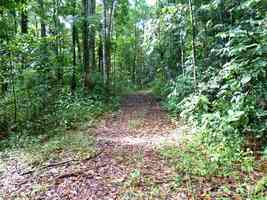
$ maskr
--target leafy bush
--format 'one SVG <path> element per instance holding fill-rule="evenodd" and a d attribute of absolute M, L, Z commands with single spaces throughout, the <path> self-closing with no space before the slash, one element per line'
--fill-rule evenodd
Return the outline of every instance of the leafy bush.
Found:
<path fill-rule="evenodd" d="M 228 58 L 223 66 L 215 68 L 213 74 L 207 73 L 203 75 L 202 80 L 207 80 L 207 82 L 199 83 L 197 92 L 188 96 L 193 90 L 190 90 L 190 83 L 186 83 L 178 77 L 175 87 L 169 86 L 172 92 L 169 93 L 167 100 L 167 107 L 180 113 L 183 118 L 189 122 L 195 125 L 199 128 L 199 132 L 203 133 L 212 142 L 217 143 L 216 135 L 221 136 L 237 138 L 249 135 L 266 140 L 267 122 L 266 100 L 267 98 L 267 86 L 266 82 L 267 78 L 266 68 L 267 64 L 266 59 L 266 40 L 267 32 L 263 28 L 264 20 L 257 19 L 243 20 L 241 24 L 237 24 L 231 27 L 228 31 L 221 32 L 216 35 L 218 40 L 222 40 L 228 38 L 229 41 L 224 48 L 211 50 L 218 51 L 218 55 L 222 55 L 221 58 L 226 57 Z M 248 4 L 244 4 L 243 10 Z"/>
<path fill-rule="evenodd" d="M 164 102 L 165 107 L 171 112 L 176 114 L 181 112 L 180 108 L 178 105 L 183 99 L 193 92 L 193 83 L 190 77 L 182 75 L 181 75 L 177 77 L 175 81 L 170 83 L 167 87 L 169 88 L 164 90 L 166 91 L 164 92 L 168 93 L 166 100 Z"/>
<path fill-rule="evenodd" d="M 105 105 L 103 101 L 95 100 L 91 99 L 90 96 L 75 96 L 77 97 L 69 96 L 62 96 L 62 98 L 57 101 L 56 108 L 57 112 L 56 115 L 58 120 L 61 127 L 70 128 L 75 128 L 75 124 L 81 122 L 83 122 L 89 120 L 95 119 L 100 115 L 107 110 L 107 106 Z M 91 97 L 95 99 L 95 96 Z M 98 96 L 97 99 L 99 99 Z"/>
<path fill-rule="evenodd" d="M 229 141 L 225 143 L 225 137 L 223 136 L 220 137 L 221 141 L 218 145 L 211 145 L 207 142 L 203 142 L 206 138 L 201 135 L 198 135 L 189 140 L 184 141 L 182 146 L 181 144 L 179 148 L 173 147 L 165 148 L 161 149 L 161 154 L 165 157 L 171 159 L 176 158 L 173 163 L 178 171 L 184 173 L 188 173 L 195 176 L 227 176 L 234 175 L 236 171 L 241 169 L 245 172 L 249 172 L 253 170 L 254 160 L 250 152 L 245 152 L 241 149 L 239 144 L 234 141 L 230 146 Z M 232 147 L 235 146 L 235 148 Z"/>
<path fill-rule="evenodd" d="M 158 79 L 156 79 L 151 83 L 149 84 L 151 85 L 153 94 L 157 97 L 165 97 L 171 90 L 168 86 L 168 84 L 162 80 Z"/>

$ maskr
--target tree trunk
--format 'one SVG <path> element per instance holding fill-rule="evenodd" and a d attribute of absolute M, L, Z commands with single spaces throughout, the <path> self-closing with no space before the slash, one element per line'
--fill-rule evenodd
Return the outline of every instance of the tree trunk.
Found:
<path fill-rule="evenodd" d="M 76 43 L 78 52 L 76 53 L 78 53 L 77 57 L 78 55 L 79 64 L 82 64 L 83 60 L 82 62 L 82 52 L 81 48 L 82 50 L 81 45 L 79 38 L 79 34 L 78 31 L 76 31 L 76 38 L 75 36 L 76 40 Z M 83 71 L 81 68 L 81 73 Z M 75 28 L 77 29 L 77 27 Z"/>
<path fill-rule="evenodd" d="M 95 56 L 95 25 L 94 23 L 90 23 L 89 41 L 89 54 L 90 69 L 92 70 L 94 69 L 96 65 Z M 96 5 L 96 1 L 94 0 L 90 0 L 89 9 L 89 17 L 92 19 L 95 15 Z"/>
<path fill-rule="evenodd" d="M 103 81 L 106 86 L 107 82 L 107 55 L 106 51 L 107 47 L 106 48 L 107 38 L 107 9 L 106 0 L 103 0 L 103 17 L 102 34 L 102 47 L 103 45 L 102 49 L 103 53 L 102 51 L 102 57 L 103 61 L 102 59 L 103 69 Z"/>
<path fill-rule="evenodd" d="M 191 20 L 192 36 L 192 53 L 193 75 L 194 85 L 195 91 L 197 86 L 196 73 L 196 58 L 195 41 L 195 31 L 194 16 L 193 9 L 192 0 L 189 0 L 190 14 Z"/>
<path fill-rule="evenodd" d="M 181 32 L 180 33 L 180 44 L 181 48 L 180 46 L 181 50 L 181 65 L 183 76 L 185 75 L 184 64 L 184 45 L 183 36 Z"/>
<path fill-rule="evenodd" d="M 103 56 L 103 67 L 105 76 L 104 77 L 104 81 L 106 85 L 107 89 L 109 89 L 110 81 L 111 59 L 111 41 L 112 27 L 112 23 L 113 13 L 115 5 L 115 0 L 112 0 L 111 5 L 112 6 L 108 6 L 108 2 L 107 0 L 103 0 L 103 8 L 104 6 L 103 13 Z"/>
<path fill-rule="evenodd" d="M 60 91 L 61 88 L 63 83 L 63 78 L 64 70 L 62 66 L 64 65 L 60 63 L 61 59 L 60 58 L 59 46 L 60 40 L 59 42 L 59 37 L 57 37 L 60 33 L 59 34 L 58 24 L 59 26 L 58 14 L 58 10 L 59 4 L 58 0 L 53 0 L 53 19 L 54 25 L 53 30 L 53 34 L 55 37 L 56 38 L 54 43 L 53 44 L 54 51 L 56 56 L 57 63 L 56 64 L 55 71 L 57 75 L 58 90 Z"/>
<path fill-rule="evenodd" d="M 22 10 L 21 13 L 21 33 L 23 34 L 27 34 L 28 32 L 28 15 L 26 10 Z"/>
<path fill-rule="evenodd" d="M 41 16 L 40 15 L 41 19 L 41 37 L 45 37 L 46 35 L 46 28 L 45 19 L 44 19 L 45 17 L 44 4 L 43 0 L 38 0 L 39 6 L 40 6 Z"/>
<path fill-rule="evenodd" d="M 100 39 L 98 49 L 98 70 L 101 74 L 103 78 L 104 77 L 103 72 L 103 65 L 102 61 L 103 59 L 102 57 L 103 53 L 102 55 L 103 51 L 103 50 L 102 46 L 103 48 L 102 39 L 101 33 L 99 37 L 100 37 Z"/>
<path fill-rule="evenodd" d="M 89 41 L 89 28 L 88 30 L 89 22 L 89 0 L 84 0 L 82 1 L 83 5 L 83 14 L 84 18 L 83 23 L 83 55 L 84 73 L 84 87 L 86 92 L 88 92 L 91 90 L 92 86 L 91 80 L 90 77 L 91 70 L 90 65 L 90 60 Z"/>
<path fill-rule="evenodd" d="M 72 28 L 72 44 L 73 60 L 72 72 L 71 87 L 71 94 L 74 95 L 76 87 L 76 37 L 77 33 L 76 28 L 75 21 L 73 21 Z M 73 18 L 75 15 L 76 2 L 74 0 L 73 5 Z"/>

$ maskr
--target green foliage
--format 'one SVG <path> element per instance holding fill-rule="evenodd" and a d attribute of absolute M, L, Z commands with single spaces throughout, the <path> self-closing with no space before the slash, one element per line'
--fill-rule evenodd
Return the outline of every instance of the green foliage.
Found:
<path fill-rule="evenodd" d="M 254 190 L 254 194 L 255 196 L 259 196 L 264 195 L 265 192 L 267 188 L 267 178 L 266 176 L 262 178 L 256 183 Z"/>
<path fill-rule="evenodd" d="M 66 132 L 58 128 L 52 132 L 36 136 L 30 134 L 28 135 L 23 135 L 19 137 L 16 133 L 10 135 L 8 139 L 0 142 L 2 143 L 0 144 L 9 145 L 9 149 L 5 149 L 11 153 L 20 152 L 24 161 L 33 165 L 41 165 L 45 162 L 52 160 L 63 160 L 70 156 L 76 159 L 82 159 L 87 157 L 95 153 L 95 139 L 87 133 L 76 131 L 72 131 Z M 2 151 L 2 148 L 0 153 L 4 153 L 6 151 Z"/>
<path fill-rule="evenodd" d="M 243 1 L 238 8 L 230 10 L 235 14 L 241 12 L 245 12 L 249 16 L 241 15 L 236 16 L 240 23 L 230 23 L 225 21 L 225 27 L 215 32 L 210 32 L 210 34 L 215 34 L 214 47 L 210 49 L 211 57 L 209 58 L 211 65 L 203 71 L 204 66 L 198 66 L 198 79 L 203 81 L 198 84 L 197 90 L 193 93 L 192 84 L 189 77 L 180 75 L 173 83 L 167 84 L 165 104 L 170 110 L 180 114 L 183 119 L 198 127 L 200 133 L 206 137 L 206 141 L 210 144 L 220 144 L 220 140 L 225 136 L 225 140 L 229 141 L 233 140 L 242 141 L 243 136 L 249 135 L 266 140 L 267 123 L 266 110 L 267 87 L 266 82 L 267 77 L 266 70 L 266 39 L 267 34 L 264 23 L 267 17 L 261 12 L 261 1 Z M 221 25 L 212 14 L 214 9 L 220 8 L 217 4 L 215 7 L 208 5 L 201 8 L 206 12 L 210 12 L 213 22 Z M 207 20 L 199 16 L 199 20 Z M 230 4 L 225 3 L 225 6 L 230 6 Z M 259 11 L 252 15 L 253 11 Z M 222 61 L 218 63 L 215 59 Z M 210 35 L 205 35 L 206 39 Z M 212 54 L 216 51 L 216 55 Z M 203 36 L 199 35 L 200 39 Z"/>
<path fill-rule="evenodd" d="M 165 157 L 170 159 L 176 167 L 179 172 L 188 173 L 195 176 L 233 176 L 237 171 L 241 170 L 246 173 L 251 172 L 254 166 L 254 160 L 249 152 L 243 152 L 238 143 L 233 144 L 234 148 L 228 144 L 225 140 L 224 136 L 221 136 L 221 140 L 220 144 L 215 145 L 211 145 L 203 140 L 203 136 L 196 136 L 189 140 L 184 141 L 182 145 L 178 148 L 174 147 L 165 148 L 161 149 L 161 154 Z M 176 158 L 174 161 L 171 159 Z"/>
<path fill-rule="evenodd" d="M 89 156 L 95 152 L 95 141 L 93 137 L 80 132 L 72 132 L 66 133 L 57 134 L 48 138 L 47 140 L 42 136 L 40 141 L 35 141 L 33 144 L 26 147 L 24 151 L 28 152 L 32 163 L 36 164 L 40 163 L 41 164 L 48 160 L 55 160 L 64 159 L 64 155 L 61 155 L 61 151 L 62 153 L 71 155 L 75 158 L 80 159 L 85 158 Z"/>
<path fill-rule="evenodd" d="M 165 97 L 167 93 L 166 90 L 167 89 L 169 88 L 165 85 L 167 84 L 165 83 L 161 80 L 157 79 L 155 80 L 151 83 L 150 84 L 152 87 L 152 91 L 155 96 L 160 97 Z"/>
<path fill-rule="evenodd" d="M 66 128 L 75 128 L 76 124 L 80 122 L 84 122 L 97 119 L 99 116 L 109 109 L 104 103 L 103 101 L 100 101 L 98 96 L 97 95 L 89 96 L 78 96 L 74 97 L 70 95 L 68 96 L 62 96 L 62 98 L 58 100 L 56 108 L 57 112 L 56 115 L 58 119 L 53 119 L 59 121 L 59 125 Z M 95 97 L 98 100 L 94 100 Z"/>

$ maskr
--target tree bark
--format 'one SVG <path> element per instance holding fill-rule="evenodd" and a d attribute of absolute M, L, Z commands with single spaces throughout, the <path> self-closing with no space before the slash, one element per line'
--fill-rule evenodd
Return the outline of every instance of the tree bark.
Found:
<path fill-rule="evenodd" d="M 46 37 L 46 29 L 45 18 L 44 20 L 45 16 L 44 4 L 43 0 L 38 0 L 38 4 L 39 2 L 41 17 L 40 15 L 41 19 L 41 37 Z"/>
<path fill-rule="evenodd" d="M 193 5 L 192 0 L 189 0 L 190 14 L 191 21 L 192 35 L 192 54 L 193 74 L 194 86 L 195 91 L 197 86 L 196 73 L 196 57 L 195 40 L 195 27 L 194 20 Z"/>
<path fill-rule="evenodd" d="M 73 21 L 72 28 L 72 44 L 73 60 L 72 72 L 71 87 L 71 94 L 74 95 L 76 88 L 76 37 L 77 33 L 75 21 Z M 75 15 L 76 2 L 74 0 L 73 5 L 73 19 Z"/>
<path fill-rule="evenodd" d="M 103 54 L 103 48 L 102 48 L 103 46 L 102 41 L 102 37 L 100 33 L 100 39 L 98 47 L 98 70 L 101 74 L 103 78 L 104 74 L 103 76 L 103 62 L 102 64 L 103 57 L 102 59 L 103 55 L 102 52 Z"/>
<path fill-rule="evenodd" d="M 90 69 L 92 70 L 94 69 L 96 65 L 95 54 L 95 25 L 92 21 L 95 15 L 96 5 L 96 1 L 94 0 L 90 0 L 89 5 L 89 12 L 90 22 L 91 20 L 89 27 L 90 25 L 89 38 L 89 54 Z"/>
<path fill-rule="evenodd" d="M 88 30 L 89 22 L 89 0 L 84 0 L 82 1 L 83 5 L 83 14 L 84 18 L 83 23 L 83 55 L 84 73 L 84 87 L 86 92 L 88 92 L 90 91 L 92 87 L 92 83 L 90 77 L 91 70 L 90 65 L 90 60 L 89 62 L 90 57 L 89 44 L 89 28 Z"/>
<path fill-rule="evenodd" d="M 107 49 L 106 45 L 107 41 L 106 43 L 107 37 L 107 13 L 106 15 L 107 9 L 106 0 L 103 0 L 103 17 L 102 34 L 102 57 L 103 61 L 102 59 L 103 69 L 103 81 L 106 86 L 107 82 L 107 55 L 106 51 Z"/>
<path fill-rule="evenodd" d="M 21 13 L 21 33 L 23 34 L 27 34 L 28 32 L 28 15 L 26 10 L 22 10 Z"/>
<path fill-rule="evenodd" d="M 110 81 L 111 60 L 111 45 L 112 23 L 113 13 L 115 6 L 115 0 L 112 0 L 111 4 L 109 7 L 107 0 L 103 0 L 103 34 L 103 42 L 102 40 L 103 46 L 103 60 L 104 78 L 104 82 L 107 88 L 108 89 L 109 89 Z"/>

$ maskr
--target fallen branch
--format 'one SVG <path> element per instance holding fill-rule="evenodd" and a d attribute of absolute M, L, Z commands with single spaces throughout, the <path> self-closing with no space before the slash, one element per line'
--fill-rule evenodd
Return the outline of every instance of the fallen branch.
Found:
<path fill-rule="evenodd" d="M 93 159 L 97 157 L 101 154 L 102 154 L 104 150 L 102 150 L 95 154 L 86 158 L 81 160 L 79 159 L 73 159 L 69 160 L 56 163 L 51 163 L 51 164 L 39 167 L 40 168 L 30 170 L 21 174 L 22 176 L 34 173 L 35 171 L 49 168 L 54 167 L 65 165 L 71 162 L 82 162 L 87 161 Z"/>
<path fill-rule="evenodd" d="M 60 175 L 55 178 L 56 180 L 61 179 L 72 177 L 76 177 L 82 175 L 86 176 L 87 177 L 93 177 L 93 175 L 91 174 L 87 174 L 82 171 L 75 171 L 77 172 L 73 172 Z"/>
<path fill-rule="evenodd" d="M 82 171 L 76 171 L 78 172 L 73 172 L 61 175 L 58 176 L 54 179 L 61 179 L 65 178 L 74 177 L 84 174 Z"/>

